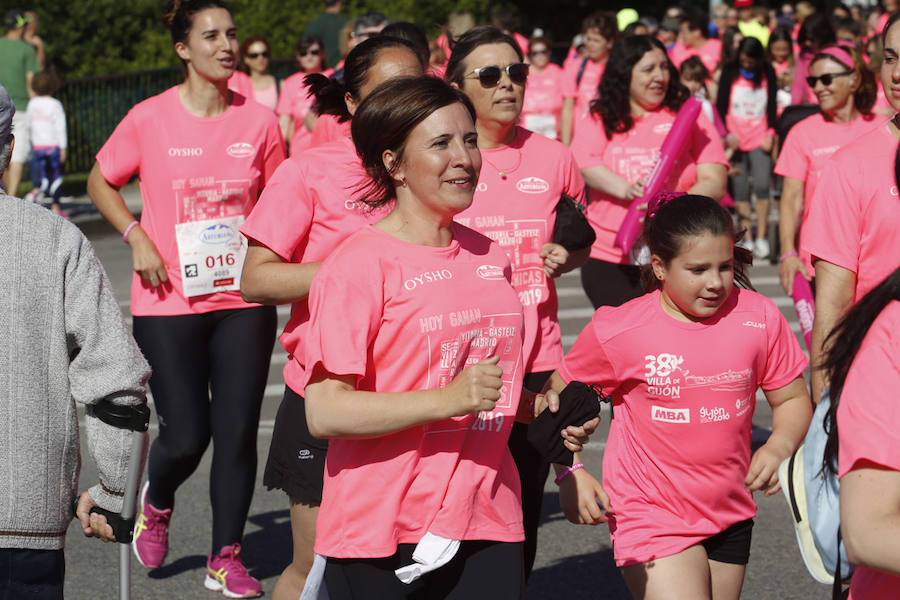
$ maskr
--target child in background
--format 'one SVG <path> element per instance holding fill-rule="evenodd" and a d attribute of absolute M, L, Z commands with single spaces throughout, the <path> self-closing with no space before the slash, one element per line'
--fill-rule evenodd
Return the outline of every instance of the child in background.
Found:
<path fill-rule="evenodd" d="M 735 247 L 735 229 L 728 211 L 705 196 L 689 195 L 652 201 L 643 231 L 653 257 L 645 274 L 650 292 L 618 307 L 600 307 L 549 382 L 556 391 L 575 380 L 599 385 L 613 397 L 613 417 L 603 461 L 603 486 L 585 470 L 576 470 L 560 482 L 560 502 L 567 517 L 574 523 L 597 524 L 608 520 L 615 559 L 634 598 L 711 598 L 718 600 L 739 598 L 749 553 L 755 506 L 751 492 L 763 489 L 768 496 L 779 491 L 778 466 L 802 442 L 812 413 L 802 373 L 808 362 L 786 320 L 772 301 L 753 291 L 734 288 L 734 281 L 749 286 L 744 268 L 751 260 L 748 251 Z M 751 458 L 751 428 L 757 389 L 761 386 L 773 411 L 772 434 Z"/>
<path fill-rule="evenodd" d="M 694 98 L 701 102 L 703 112 L 714 125 L 717 131 L 724 141 L 727 131 L 722 121 L 710 99 L 711 97 L 710 91 L 711 75 L 709 71 L 698 56 L 693 56 L 682 62 L 680 69 L 680 81 L 691 93 Z M 726 158 L 730 159 L 732 153 L 731 149 L 726 149 Z"/>
<path fill-rule="evenodd" d="M 767 57 L 775 72 L 777 84 L 776 100 L 777 108 L 777 115 L 780 116 L 783 110 L 791 104 L 790 90 L 794 77 L 795 62 L 793 53 L 791 31 L 784 27 L 778 27 L 772 32 L 767 49 Z"/>
<path fill-rule="evenodd" d="M 32 86 L 36 96 L 29 100 L 27 111 L 32 147 L 31 168 L 34 187 L 25 197 L 36 203 L 43 197 L 51 196 L 51 211 L 66 217 L 60 206 L 60 200 L 62 180 L 61 166 L 66 160 L 67 137 L 65 112 L 62 103 L 51 96 L 59 87 L 58 79 L 52 72 L 43 71 L 33 74 Z"/>

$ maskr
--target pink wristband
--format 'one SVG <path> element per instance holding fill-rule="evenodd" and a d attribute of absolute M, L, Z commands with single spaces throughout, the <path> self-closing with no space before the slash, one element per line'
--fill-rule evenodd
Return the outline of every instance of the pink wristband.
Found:
<path fill-rule="evenodd" d="M 790 252 L 782 254 L 779 257 L 779 262 L 783 262 L 786 258 L 794 257 L 798 257 L 799 256 L 798 252 L 794 251 L 795 252 Z"/>
<path fill-rule="evenodd" d="M 561 473 L 555 478 L 554 482 L 557 486 L 564 480 L 568 477 L 574 472 L 584 468 L 583 463 L 579 462 L 574 464 Z"/>
<path fill-rule="evenodd" d="M 139 225 L 139 222 L 136 220 L 130 223 L 126 228 L 122 235 L 123 242 L 128 244 L 128 237 L 133 228 Z"/>

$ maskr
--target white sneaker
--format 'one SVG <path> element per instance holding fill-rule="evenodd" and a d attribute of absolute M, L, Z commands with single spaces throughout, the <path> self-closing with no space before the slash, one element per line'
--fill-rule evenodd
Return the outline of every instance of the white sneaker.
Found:
<path fill-rule="evenodd" d="M 755 252 L 755 246 L 752 240 L 746 239 L 742 239 L 736 243 L 737 246 L 751 252 Z"/>
<path fill-rule="evenodd" d="M 768 258 L 770 254 L 770 246 L 767 239 L 762 238 L 757 238 L 755 241 L 755 246 L 754 253 L 755 257 L 762 260 Z"/>

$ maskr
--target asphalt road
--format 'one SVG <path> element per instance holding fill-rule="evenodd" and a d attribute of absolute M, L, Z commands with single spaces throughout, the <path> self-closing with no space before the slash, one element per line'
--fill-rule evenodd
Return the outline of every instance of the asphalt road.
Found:
<path fill-rule="evenodd" d="M 566 521 L 559 508 L 556 486 L 549 480 L 544 495 L 544 507 L 536 566 L 529 584 L 529 598 L 534 600 L 579 599 L 626 599 L 630 597 L 613 562 L 607 526 L 575 526 Z M 208 479 L 211 451 L 207 452 L 196 473 L 178 490 L 170 532 L 170 550 L 164 567 L 149 571 L 132 559 L 132 598 L 169 600 L 186 598 L 213 599 L 221 596 L 203 588 L 206 555 L 211 551 Z M 291 542 L 287 500 L 283 493 L 266 491 L 262 484 L 262 468 L 269 445 L 275 413 L 283 391 L 281 371 L 286 359 L 285 351 L 275 346 L 258 436 L 259 471 L 244 542 L 244 559 L 251 573 L 262 581 L 265 596 L 270 596 L 278 576 L 291 557 Z M 830 588 L 816 583 L 807 573 L 800 558 L 787 506 L 781 494 L 768 498 L 757 493 L 758 514 L 742 599 L 804 599 L 829 597 Z M 68 533 L 66 597 L 70 599 L 112 600 L 118 597 L 118 546 L 84 538 L 74 521 Z M 130 254 L 118 235 L 105 224 L 82 217 L 80 224 L 90 238 L 109 273 L 124 313 L 129 315 Z M 564 345 L 568 348 L 593 313 L 581 289 L 577 272 L 559 280 L 560 312 Z M 776 268 L 766 264 L 752 269 L 752 278 L 757 289 L 775 300 L 797 333 L 799 329 L 792 305 L 778 284 Z M 771 411 L 764 399 L 758 403 L 754 418 L 756 444 L 765 439 L 771 424 Z M 595 473 L 599 474 L 606 429 L 584 450 L 584 463 Z M 85 448 L 81 481 L 85 487 L 95 480 L 94 467 Z M 289 312 L 285 306 L 278 310 L 280 328 L 285 324 Z"/>

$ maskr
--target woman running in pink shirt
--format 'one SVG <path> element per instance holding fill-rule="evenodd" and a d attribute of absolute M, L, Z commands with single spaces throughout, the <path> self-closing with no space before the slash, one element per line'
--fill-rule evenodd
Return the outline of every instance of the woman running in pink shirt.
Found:
<path fill-rule="evenodd" d="M 749 252 L 735 247 L 735 229 L 729 212 L 708 197 L 689 195 L 651 203 L 643 231 L 653 258 L 644 274 L 652 291 L 621 306 L 599 308 L 550 380 L 552 389 L 559 390 L 573 380 L 599 385 L 613 396 L 613 417 L 603 461 L 603 486 L 583 469 L 562 480 L 560 492 L 565 514 L 572 522 L 592 524 L 608 521 L 615 559 L 635 599 L 691 599 L 738 600 L 748 559 L 755 506 L 751 492 L 763 489 L 768 496 L 778 491 L 777 466 L 801 443 L 811 417 L 811 408 L 802 373 L 808 362 L 789 326 L 775 304 L 757 292 L 733 287 L 735 280 L 749 287 L 744 267 L 750 262 Z M 751 456 L 751 429 L 757 390 L 760 386 L 773 410 L 773 429 L 768 441 Z"/>
<path fill-rule="evenodd" d="M 213 546 L 207 561 L 205 586 L 233 598 L 257 597 L 261 592 L 260 582 L 247 573 L 239 552 L 254 487 L 257 462 L 257 430 L 276 327 L 276 309 L 243 302 L 239 292 L 241 267 L 247 247 L 238 230 L 286 152 L 274 112 L 226 87 L 239 59 L 236 29 L 230 13 L 219 0 L 173 1 L 166 18 L 176 51 L 186 70 L 186 81 L 133 107 L 100 150 L 88 181 L 88 192 L 102 214 L 121 234 L 131 248 L 134 270 L 131 292 L 134 336 L 154 370 L 150 383 L 160 431 L 150 450 L 147 483 L 143 488 L 133 547 L 140 562 L 148 568 L 161 567 L 168 549 L 168 536 L 176 489 L 194 472 L 211 440 L 215 442 L 210 477 Z M 143 208 L 139 224 L 128 209 L 118 189 L 139 173 Z"/>

